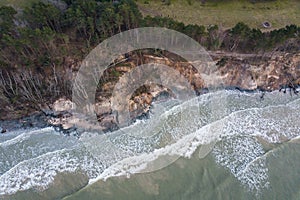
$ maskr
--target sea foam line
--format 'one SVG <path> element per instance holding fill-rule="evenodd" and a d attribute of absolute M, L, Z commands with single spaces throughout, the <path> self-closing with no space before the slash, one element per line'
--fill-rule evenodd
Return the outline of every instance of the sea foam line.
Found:
<path fill-rule="evenodd" d="M 52 134 L 56 133 L 53 127 L 47 127 L 42 129 L 38 129 L 30 130 L 28 133 L 27 130 L 23 130 L 27 132 L 25 132 L 9 140 L 5 141 L 1 143 L 0 142 L 0 147 L 3 147 L 16 144 L 17 143 L 21 142 L 27 139 L 33 135 L 41 134 L 45 132 L 50 132 L 50 131 L 54 133 Z"/>
<path fill-rule="evenodd" d="M 259 110 L 271 107 L 276 107 L 286 105 L 285 103 L 280 105 L 272 106 L 261 108 L 250 108 L 233 112 L 227 116 L 221 119 L 206 125 L 197 130 L 197 131 L 185 136 L 173 144 L 157 150 L 148 154 L 144 154 L 137 156 L 126 158 L 112 165 L 104 170 L 100 175 L 95 178 L 90 178 L 90 184 L 100 179 L 105 180 L 110 177 L 117 176 L 134 174 L 143 171 L 147 168 L 147 164 L 155 160 L 160 156 L 178 156 L 190 158 L 199 146 L 205 144 L 209 144 L 216 140 L 220 141 L 222 135 L 221 132 L 216 132 L 213 134 L 209 133 L 214 129 L 218 130 L 218 126 L 223 126 L 222 124 L 236 114 L 242 112 L 246 112 L 252 110 Z M 4 142 L 7 144 L 13 144 L 27 137 L 26 132 L 11 141 Z M 28 134 L 36 134 L 40 133 L 40 130 L 36 130 Z M 54 152 L 50 152 L 39 156 L 41 158 L 46 155 L 50 155 Z M 11 172 L 22 164 L 20 163 L 13 168 L 9 170 Z M 16 188 L 15 190 L 8 193 L 14 193 L 20 189 Z M 176 106 L 171 109 L 178 109 L 180 106 Z M 27 185 L 26 189 L 27 188 L 33 187 L 33 185 Z M 0 180 L 4 178 L 4 173 L 0 178 Z M 46 130 L 54 130 L 51 128 L 46 128 Z M 166 116 L 169 113 L 174 113 L 172 112 L 167 111 Z M 26 160 L 21 163 L 26 164 Z M 37 182 L 35 186 L 40 186 Z M 64 170 L 70 170 L 69 168 Z"/>
<path fill-rule="evenodd" d="M 216 142 L 221 140 L 221 137 L 228 136 L 233 136 L 233 133 L 222 134 L 222 131 L 218 132 L 216 127 L 220 127 L 222 128 L 225 122 L 233 118 L 240 113 L 251 111 L 260 111 L 272 108 L 277 108 L 287 106 L 292 106 L 287 104 L 275 105 L 269 106 L 261 108 L 250 108 L 243 110 L 236 111 L 221 119 L 206 125 L 202 127 L 195 132 L 191 134 L 185 136 L 179 140 L 175 143 L 160 149 L 156 149 L 155 151 L 150 153 L 132 157 L 124 159 L 111 166 L 104 170 L 104 171 L 101 175 L 94 179 L 90 179 L 89 184 L 91 184 L 99 180 L 106 180 L 111 177 L 122 176 L 130 176 L 130 174 L 140 173 L 146 169 L 148 163 L 155 161 L 158 157 L 163 156 L 174 156 L 174 155 L 182 157 L 190 158 L 193 153 L 197 150 L 200 145 L 205 145 Z M 212 133 L 211 130 L 215 130 L 217 132 Z"/>
<path fill-rule="evenodd" d="M 34 158 L 22 161 L 6 172 L 0 176 L 0 195 L 8 195 L 16 193 L 17 191 L 21 191 L 29 189 L 33 187 L 40 187 L 45 189 L 49 184 L 53 181 L 54 177 L 61 168 L 60 165 L 64 165 L 68 162 L 62 163 L 52 163 L 51 166 L 45 165 L 49 160 L 54 159 L 59 160 L 59 155 L 63 153 L 67 153 L 71 149 L 64 149 L 55 151 L 51 152 L 48 152 L 44 154 Z M 65 170 L 71 172 L 76 170 L 76 168 L 71 169 L 66 167 Z M 41 164 L 37 166 L 33 166 L 36 164 L 35 161 Z M 25 179 L 27 179 L 27 183 L 23 184 Z M 38 171 L 40 166 L 42 171 Z M 42 162 L 41 160 L 45 160 L 47 162 Z M 43 170 L 43 166 L 46 170 Z M 49 168 L 54 168 L 50 170 Z M 62 160 L 63 162 L 63 157 Z"/>

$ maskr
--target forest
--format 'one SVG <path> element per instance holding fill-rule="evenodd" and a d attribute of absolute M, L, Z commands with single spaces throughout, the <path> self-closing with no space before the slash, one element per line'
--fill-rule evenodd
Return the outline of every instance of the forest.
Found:
<path fill-rule="evenodd" d="M 237 23 L 234 27 L 224 30 L 216 25 L 205 26 L 193 24 L 185 24 L 169 17 L 155 16 L 143 16 L 134 0 L 120 0 L 116 1 L 102 0 L 64 0 L 65 4 L 63 8 L 49 3 L 37 2 L 21 10 L 17 10 L 10 6 L 0 6 L 0 99 L 3 109 L 8 110 L 12 107 L 17 110 L 22 110 L 22 114 L 27 112 L 23 106 L 24 102 L 28 104 L 26 109 L 38 110 L 43 103 L 54 100 L 62 96 L 71 97 L 71 79 L 67 79 L 63 73 L 65 65 L 67 59 L 80 61 L 98 44 L 107 38 L 123 31 L 140 27 L 164 27 L 181 32 L 193 38 L 208 50 L 213 51 L 220 50 L 226 52 L 253 53 L 269 52 L 276 50 L 291 51 L 295 50 L 299 51 L 300 27 L 292 24 L 282 28 L 268 31 L 252 28 L 243 22 Z"/>
<path fill-rule="evenodd" d="M 103 0 L 92 0 L 88 1 L 80 0 L 64 0 L 67 6 L 62 9 L 54 5 L 41 2 L 34 3 L 20 12 L 9 6 L 2 6 L 0 9 L 0 43 L 1 47 L 0 58 L 0 66 L 8 68 L 19 66 L 41 67 L 53 64 L 59 65 L 66 56 L 76 57 L 81 59 L 96 45 L 105 39 L 113 35 L 123 31 L 139 27 L 164 27 L 178 31 L 188 35 L 197 41 L 209 50 L 217 50 L 247 52 L 269 51 L 290 39 L 294 38 L 299 39 L 300 35 L 300 28 L 295 25 L 290 25 L 280 29 L 263 32 L 259 29 L 254 29 L 241 22 L 235 26 L 228 30 L 223 30 L 216 25 L 212 25 L 208 27 L 192 24 L 184 24 L 168 17 L 150 16 L 143 17 L 140 12 L 134 0 L 107 1 Z"/>

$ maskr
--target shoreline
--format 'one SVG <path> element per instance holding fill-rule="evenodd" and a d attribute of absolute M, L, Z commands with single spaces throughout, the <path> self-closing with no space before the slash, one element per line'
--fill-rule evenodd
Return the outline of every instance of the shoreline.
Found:
<path fill-rule="evenodd" d="M 269 110 L 269 108 L 273 108 L 277 110 L 277 107 L 281 107 L 284 103 L 284 105 L 289 105 L 288 102 L 294 102 L 294 101 L 283 94 L 278 92 L 278 91 L 266 96 L 266 103 L 262 102 L 259 104 L 260 106 L 254 108 L 252 105 L 256 105 L 256 100 L 260 101 L 259 100 L 259 94 L 249 95 L 245 92 L 244 92 L 240 96 L 240 92 L 229 92 L 231 91 L 224 93 L 229 95 L 233 94 L 235 98 L 236 97 L 242 97 L 241 99 L 237 99 L 238 102 L 244 102 L 245 98 L 249 98 L 253 99 L 252 103 L 246 108 L 242 107 L 239 107 L 243 110 L 233 110 L 233 112 L 228 113 L 229 115 L 224 116 L 219 119 L 219 123 L 222 123 L 223 120 L 227 120 L 231 121 L 239 127 L 240 123 L 234 119 L 238 119 L 239 113 L 243 112 L 247 112 L 252 110 L 255 109 L 260 108 L 261 111 L 265 110 Z M 175 149 L 171 148 L 167 151 L 168 148 L 164 150 L 159 150 L 166 153 L 169 152 L 178 153 L 177 147 L 180 149 L 182 148 L 186 150 L 188 150 L 188 152 L 193 151 L 193 148 L 197 146 L 196 144 L 204 142 L 208 140 L 204 140 L 202 139 L 207 138 L 208 135 L 203 135 L 203 133 L 205 133 L 207 129 L 206 127 L 210 127 L 209 123 L 205 125 L 200 128 L 201 129 L 196 128 L 196 131 L 190 133 L 183 138 L 182 142 L 181 142 L 174 144 L 176 147 Z M 274 105 L 269 107 L 270 106 L 266 107 L 263 105 L 269 105 L 268 101 L 278 96 L 278 101 L 274 101 Z M 184 154 L 181 154 L 189 157 L 191 155 L 190 154 L 184 151 L 178 151 Z M 192 141 L 191 145 L 179 145 L 187 142 L 184 141 Z M 132 166 L 132 170 L 134 170 L 137 165 L 137 162 L 133 162 L 136 164 Z M 228 132 L 223 134 L 230 136 L 231 134 L 230 130 L 228 130 Z M 191 140 L 195 135 L 199 135 L 196 140 Z M 299 97 L 294 96 L 295 100 L 299 101 Z M 206 97 L 207 95 L 203 95 L 203 99 L 207 99 Z M 272 139 L 272 136 L 267 136 L 266 134 L 266 137 Z M 283 114 L 279 108 L 278 113 L 279 113 Z M 214 96 L 218 97 L 219 95 L 218 94 L 220 91 Z M 217 121 L 211 123 L 218 123 L 218 121 Z M 299 106 L 295 104 L 291 105 L 297 106 Z M 167 112 L 171 115 L 172 115 L 172 111 L 171 113 Z M 216 137 L 219 135 L 217 134 L 214 136 Z M 231 105 L 235 108 L 234 104 Z M 240 120 L 244 120 L 241 117 Z M 150 158 L 149 158 L 145 160 L 150 160 Z M 113 169 L 117 170 L 117 168 L 113 168 Z M 150 153 L 149 155 L 151 157 L 152 157 Z M 287 133 L 287 135 L 291 135 L 289 134 Z M 120 171 L 116 171 L 114 172 L 118 172 Z M 209 92 L 208 94 L 210 97 Z M 255 115 L 254 118 L 252 119 L 255 119 Z M 187 140 L 184 139 L 185 137 Z M 205 149 L 204 152 L 206 152 Z M 108 172 L 110 171 L 109 169 Z M 108 175 L 110 174 L 109 172 Z"/>
<path fill-rule="evenodd" d="M 217 68 L 217 72 L 222 80 L 222 85 L 216 85 L 214 89 L 236 90 L 249 93 L 258 92 L 262 93 L 262 100 L 265 92 L 280 91 L 289 95 L 297 95 L 299 91 L 300 81 L 300 53 L 288 53 L 274 52 L 270 58 L 270 53 L 263 54 L 269 56 L 267 60 L 262 56 L 257 60 L 253 58 L 253 54 L 249 55 L 216 51 L 210 53 Z M 184 75 L 191 85 L 197 96 L 209 92 L 199 73 L 193 69 L 192 63 L 180 61 L 176 55 L 166 52 L 160 55 L 145 53 L 141 55 L 134 54 L 129 55 L 129 59 L 120 58 L 120 61 L 112 70 L 108 71 L 108 75 L 114 75 L 114 77 L 105 81 L 101 87 L 101 92 L 96 94 L 95 111 L 99 122 L 105 131 L 110 131 L 115 129 L 118 121 L 111 107 L 111 96 L 106 94 L 110 92 L 121 76 L 138 66 L 140 62 L 147 63 L 153 62 L 166 65 Z M 7 103 L 3 102 L 2 110 L 9 114 L 3 115 L 0 121 L 0 134 L 10 130 L 21 128 L 41 127 L 52 126 L 65 134 L 69 134 L 76 129 L 73 125 L 68 123 L 66 119 L 70 119 L 72 103 L 71 98 L 64 95 L 56 97 L 47 97 L 39 104 L 30 105 L 27 101 L 20 101 L 16 104 Z M 168 89 L 162 86 L 158 86 L 154 85 L 140 89 L 134 93 L 129 101 L 131 117 L 133 121 L 140 118 L 144 118 L 150 109 L 152 103 L 156 101 L 162 95 L 166 95 L 167 99 L 172 95 Z M 68 72 L 60 69 L 59 73 L 63 79 L 67 73 L 73 74 L 67 81 L 73 81 L 81 65 L 81 61 L 72 65 Z M 125 108 L 120 107 L 116 112 L 122 111 Z M 52 119 L 52 123 L 48 121 Z"/>
<path fill-rule="evenodd" d="M 62 124 L 54 125 L 50 123 L 49 124 L 49 119 L 54 116 L 52 115 L 54 114 L 49 114 L 49 113 L 53 113 L 55 111 L 52 111 L 48 113 L 47 112 L 41 111 L 37 111 L 33 113 L 17 119 L 0 120 L 0 135 L 12 131 L 14 131 L 22 129 L 24 130 L 32 128 L 41 128 L 52 127 L 57 131 L 62 133 L 66 135 L 70 135 L 71 132 L 77 132 L 77 128 L 76 127 L 72 127 L 68 129 L 63 129 Z M 245 89 L 235 86 L 228 86 L 222 89 L 222 90 L 229 91 L 237 91 L 243 93 L 247 93 L 251 94 L 256 93 L 261 93 L 261 97 L 262 101 L 265 94 L 266 93 L 271 93 L 276 91 L 280 92 L 280 88 L 279 90 L 274 90 L 270 91 L 258 89 L 253 90 Z M 137 116 L 136 118 L 132 119 L 132 121 L 128 126 L 132 125 L 136 120 L 148 119 L 149 109 L 148 111 Z M 203 92 L 197 96 L 203 95 L 209 93 L 209 89 L 203 89 Z M 297 95 L 299 94 L 287 93 L 284 95 Z M 157 101 L 155 101 L 155 100 L 151 102 L 150 106 Z M 109 128 L 108 128 L 104 131 L 112 131 L 114 130 L 109 130 Z M 300 86 L 299 87 L 298 85 L 297 90 L 299 90 Z M 292 89 L 286 88 L 290 91 Z M 59 113 L 56 115 L 58 116 L 61 114 Z M 60 117 L 55 117 L 55 114 L 54 117 L 58 118 Z M 217 90 L 217 91 L 221 91 L 221 90 Z M 284 92 L 281 91 L 283 94 Z M 168 98 L 166 101 L 169 100 Z"/>

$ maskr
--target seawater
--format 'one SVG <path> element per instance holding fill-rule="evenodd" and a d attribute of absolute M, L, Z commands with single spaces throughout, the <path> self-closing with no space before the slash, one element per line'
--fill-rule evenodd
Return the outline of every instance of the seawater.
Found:
<path fill-rule="evenodd" d="M 237 91 L 219 91 L 203 95 L 184 103 L 173 101 L 153 105 L 152 118 L 140 121 L 130 126 L 111 133 L 101 134 L 87 132 L 81 139 L 60 134 L 51 128 L 32 130 L 20 131 L 1 136 L 0 151 L 0 195 L 5 199 L 50 199 L 66 197 L 66 199 L 84 199 L 89 197 L 93 199 L 251 199 L 299 199 L 300 173 L 299 145 L 298 138 L 300 134 L 299 110 L 300 102 L 299 97 L 276 92 L 268 93 L 261 98 L 262 93 L 245 93 Z"/>

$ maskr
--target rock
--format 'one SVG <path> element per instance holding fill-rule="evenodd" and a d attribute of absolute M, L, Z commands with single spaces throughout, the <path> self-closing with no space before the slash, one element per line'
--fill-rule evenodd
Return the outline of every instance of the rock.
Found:
<path fill-rule="evenodd" d="M 74 104 L 71 100 L 63 98 L 61 98 L 57 100 L 53 103 L 52 107 L 53 109 L 53 111 L 58 112 L 68 111 L 69 112 L 74 108 Z"/>
<path fill-rule="evenodd" d="M 7 131 L 1 127 L 0 128 L 0 133 L 5 133 Z"/>
<path fill-rule="evenodd" d="M 276 90 L 280 89 L 280 85 L 288 85 L 292 83 L 294 86 L 299 84 L 298 80 L 300 76 L 300 69 L 297 67 L 300 63 L 300 53 L 297 54 L 292 54 L 276 55 L 267 61 L 259 63 L 251 63 L 251 60 L 243 59 L 242 61 L 232 57 L 226 58 L 227 62 L 223 66 L 219 66 L 219 70 L 226 87 L 227 86 L 236 86 L 248 90 L 262 89 L 265 90 Z"/>
<path fill-rule="evenodd" d="M 145 94 L 142 94 L 142 100 L 144 105 L 150 105 L 152 103 L 152 99 L 153 99 L 152 95 L 147 93 L 143 93 Z"/>
<path fill-rule="evenodd" d="M 107 116 L 106 116 L 103 118 L 102 119 L 99 124 L 101 125 L 99 126 L 105 127 L 104 129 L 105 133 L 107 131 L 113 131 L 118 129 L 119 128 L 117 124 L 117 122 L 114 115 L 109 115 Z"/>
<path fill-rule="evenodd" d="M 98 116 L 100 116 L 106 114 L 110 114 L 112 111 L 111 107 L 111 103 L 110 100 L 106 100 L 102 102 L 100 102 L 95 104 L 95 111 Z"/>
<path fill-rule="evenodd" d="M 42 113 L 35 113 L 28 116 L 21 118 L 17 119 L 0 121 L 0 133 L 4 133 L 10 131 L 12 131 L 20 129 L 25 129 L 34 127 L 39 128 L 43 128 L 47 126 L 48 124 L 47 120 L 49 119 Z"/>
<path fill-rule="evenodd" d="M 119 66 L 115 68 L 116 71 L 125 73 L 130 71 L 131 70 L 131 66 Z"/>
<path fill-rule="evenodd" d="M 129 108 L 131 111 L 139 109 L 138 108 L 138 104 L 132 100 L 129 100 L 129 107 L 131 108 Z"/>
<path fill-rule="evenodd" d="M 174 73 L 179 72 L 191 85 L 198 95 L 204 94 L 209 91 L 209 86 L 220 86 L 220 83 L 224 83 L 224 88 L 238 88 L 242 90 L 253 90 L 257 89 L 266 90 L 274 90 L 300 84 L 300 53 L 288 54 L 277 53 L 272 56 L 268 54 L 267 59 L 262 56 L 258 61 L 250 55 L 245 56 L 241 54 L 238 58 L 233 55 L 215 55 L 215 63 L 221 63 L 217 61 L 225 58 L 226 62 L 222 62 L 222 65 L 218 65 L 218 79 L 212 79 L 204 76 L 211 73 L 210 67 L 202 68 L 202 71 L 198 72 L 194 68 L 192 63 L 181 61 L 176 61 L 176 58 L 172 59 L 150 55 L 144 55 L 143 59 L 132 56 L 127 60 L 117 66 L 116 70 L 120 72 L 128 72 L 139 64 L 152 62 L 166 65 L 173 69 Z M 114 130 L 118 128 L 118 122 L 122 123 L 122 116 L 124 116 L 123 122 L 130 122 L 135 119 L 142 117 L 147 117 L 152 101 L 165 101 L 172 97 L 172 91 L 164 86 L 149 83 L 145 90 L 138 91 L 134 97 L 126 97 L 127 103 L 120 103 L 125 96 L 121 96 L 115 103 L 115 107 L 112 109 L 110 95 L 97 96 L 97 104 L 87 106 L 82 109 L 95 111 L 99 118 L 97 122 L 92 123 L 87 120 L 82 118 L 71 113 L 74 107 L 74 103 L 70 100 L 65 98 L 61 98 L 54 102 L 52 106 L 42 105 L 41 109 L 46 116 L 40 116 L 29 118 L 22 118 L 22 120 L 16 120 L 9 122 L 7 126 L 0 123 L 1 128 L 0 132 L 6 131 L 5 127 L 9 127 L 10 132 L 11 127 L 20 128 L 34 126 L 43 126 L 47 122 L 62 131 L 69 133 L 77 129 L 88 130 Z M 110 94 L 114 89 L 115 85 L 118 80 L 114 79 L 104 84 L 101 89 L 102 94 Z M 73 66 L 76 61 L 66 57 L 65 64 L 67 66 L 65 73 L 71 70 L 72 73 L 79 69 Z M 162 83 L 172 83 L 173 80 L 167 78 L 174 76 L 168 72 L 162 71 L 162 77 L 167 77 Z M 10 113 L 16 113 L 12 105 L 7 105 L 4 110 Z M 127 115 L 122 115 L 122 111 L 129 110 L 130 120 Z M 133 77 L 133 79 L 139 79 L 139 74 Z M 44 121 L 41 125 L 36 121 Z M 214 64 L 210 61 L 207 66 Z M 124 82 L 124 87 L 127 87 L 126 82 Z M 179 87 L 183 82 L 178 82 Z"/>
<path fill-rule="evenodd" d="M 196 75 L 195 73 L 192 79 L 192 84 L 194 85 L 194 89 L 196 90 L 204 87 L 204 81 L 202 79 L 200 74 L 196 73 Z"/>
<path fill-rule="evenodd" d="M 148 63 L 154 63 L 166 65 L 170 66 L 171 65 L 171 61 L 168 58 L 164 57 L 159 57 L 151 55 L 144 55 L 145 62 Z"/>
<path fill-rule="evenodd" d="M 129 121 L 134 121 L 135 119 L 142 118 L 145 116 L 147 116 L 150 109 L 151 103 L 153 102 L 154 98 L 152 94 L 150 93 L 143 93 L 135 97 L 134 98 L 133 100 L 129 100 L 129 107 L 130 117 Z M 152 91 L 155 95 L 155 97 L 159 96 L 159 95 L 162 91 L 166 91 L 161 87 L 156 87 L 157 89 L 161 91 L 161 92 L 154 91 L 152 85 Z"/>
<path fill-rule="evenodd" d="M 72 111 L 74 107 L 74 103 L 71 100 L 63 98 L 61 98 L 57 100 L 52 104 L 52 110 L 50 111 L 47 110 L 43 112 L 46 114 L 49 114 L 50 118 L 48 119 L 48 123 L 53 126 L 57 128 L 58 130 L 68 134 L 71 132 L 75 130 L 75 121 L 73 114 L 70 112 Z"/>
<path fill-rule="evenodd" d="M 110 82 L 106 83 L 102 86 L 101 90 L 102 88 L 103 92 L 106 92 L 113 91 L 114 85 L 115 87 L 114 83 Z"/>
<path fill-rule="evenodd" d="M 62 124 L 62 128 L 65 130 L 69 130 L 74 127 L 74 124 L 70 123 L 67 122 L 67 123 Z"/>

